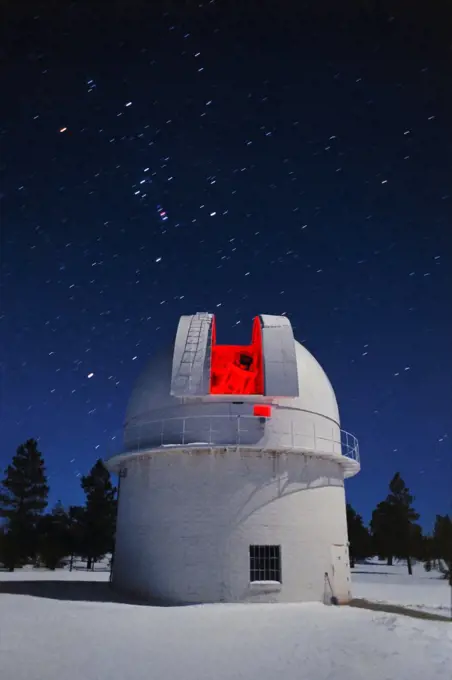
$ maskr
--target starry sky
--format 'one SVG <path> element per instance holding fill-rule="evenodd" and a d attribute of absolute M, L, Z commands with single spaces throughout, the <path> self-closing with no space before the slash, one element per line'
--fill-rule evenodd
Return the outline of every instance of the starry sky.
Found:
<path fill-rule="evenodd" d="M 215 1 L 98 2 L 3 3 L 1 146 L 1 438 L 0 465 L 3 470 L 20 442 L 37 436 L 50 474 L 51 501 L 81 502 L 80 479 L 98 457 L 107 457 L 119 448 L 126 403 L 136 377 L 154 351 L 173 341 L 179 316 L 207 310 L 216 313 L 219 343 L 248 343 L 252 317 L 261 313 L 289 315 L 296 335 L 325 367 L 338 397 L 343 427 L 359 437 L 363 471 L 346 485 L 349 499 L 367 521 L 397 469 L 413 492 L 423 525 L 429 529 L 436 513 L 450 512 L 452 497 L 452 195 L 452 121 L 451 55 L 443 16 L 407 11 L 405 2 L 288 3 Z"/>

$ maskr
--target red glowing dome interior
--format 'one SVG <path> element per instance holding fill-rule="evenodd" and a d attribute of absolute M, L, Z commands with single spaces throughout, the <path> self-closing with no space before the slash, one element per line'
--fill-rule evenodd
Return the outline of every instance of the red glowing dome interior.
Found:
<path fill-rule="evenodd" d="M 264 394 L 264 385 L 261 326 L 257 316 L 253 321 L 252 341 L 250 345 L 216 345 L 216 337 L 215 320 L 213 321 L 212 334 L 212 350 L 211 359 L 210 394 L 230 394 L 245 395 Z"/>

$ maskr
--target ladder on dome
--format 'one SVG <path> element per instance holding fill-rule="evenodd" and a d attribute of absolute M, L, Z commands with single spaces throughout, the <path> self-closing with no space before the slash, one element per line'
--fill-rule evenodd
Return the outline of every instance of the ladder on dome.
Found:
<path fill-rule="evenodd" d="M 205 378 L 206 356 L 210 353 L 209 338 L 212 321 L 212 315 L 205 313 L 197 313 L 191 317 L 184 347 L 176 379 L 179 395 L 200 395 L 205 394 L 208 390 L 208 386 L 205 385 Z"/>

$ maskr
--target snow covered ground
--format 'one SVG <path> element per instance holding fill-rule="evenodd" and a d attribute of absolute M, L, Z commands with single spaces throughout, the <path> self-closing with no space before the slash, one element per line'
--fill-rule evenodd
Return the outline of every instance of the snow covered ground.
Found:
<path fill-rule="evenodd" d="M 327 607 L 321 604 L 265 605 L 210 605 L 168 608 L 113 602 L 106 572 L 20 570 L 11 574 L 0 571 L 0 604 L 0 680 L 142 680 L 155 678 L 159 680 L 239 680 L 273 680 L 280 675 L 286 680 L 427 680 L 450 680 L 452 665 L 452 624 L 346 607 Z M 386 601 L 400 602 L 396 589 L 409 593 L 410 604 L 432 605 L 422 598 L 435 592 L 421 573 L 416 574 L 417 583 L 403 589 L 403 568 L 396 566 L 393 574 L 385 574 L 377 563 L 356 568 L 353 580 L 355 596 Z M 444 582 L 430 578 L 440 589 Z"/>
<path fill-rule="evenodd" d="M 358 564 L 352 571 L 352 590 L 354 598 L 363 598 L 374 602 L 404 606 L 420 611 L 451 617 L 451 590 L 447 581 L 441 578 L 439 573 L 435 571 L 429 572 L 424 571 L 423 564 L 418 563 L 413 566 L 413 576 L 408 576 L 406 563 L 399 563 L 389 568 L 385 563 L 376 560 L 370 560 L 363 564 Z"/>

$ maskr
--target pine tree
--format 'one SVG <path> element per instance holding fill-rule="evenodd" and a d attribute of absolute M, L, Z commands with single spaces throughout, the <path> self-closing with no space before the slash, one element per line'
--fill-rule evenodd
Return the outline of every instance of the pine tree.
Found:
<path fill-rule="evenodd" d="M 80 556 L 83 552 L 84 520 L 85 512 L 85 508 L 81 506 L 70 506 L 68 513 L 69 535 L 70 550 L 69 553 L 71 557 L 71 565 L 72 563 L 72 559 L 75 555 Z"/>
<path fill-rule="evenodd" d="M 426 546 L 426 542 L 425 537 L 423 533 L 422 527 L 418 524 L 412 523 L 412 536 L 411 540 L 412 552 L 412 556 L 417 560 L 422 562 L 425 558 Z"/>
<path fill-rule="evenodd" d="M 0 566 L 5 564 L 5 562 L 7 562 L 6 539 L 6 531 L 4 526 L 0 524 Z"/>
<path fill-rule="evenodd" d="M 37 527 L 40 518 L 46 506 L 49 489 L 42 455 L 38 449 L 38 445 L 36 439 L 29 439 L 19 447 L 9 466 L 5 469 L 5 475 L 0 487 L 0 516 L 6 519 L 6 533 L 4 543 L 7 564 L 10 570 L 35 556 L 38 542 Z"/>
<path fill-rule="evenodd" d="M 373 548 L 373 552 L 381 558 L 387 559 L 388 567 L 392 565 L 396 549 L 394 543 L 392 532 L 392 510 L 387 501 L 381 501 L 372 513 L 372 518 L 370 523 Z"/>
<path fill-rule="evenodd" d="M 400 474 L 396 473 L 390 483 L 390 493 L 386 500 L 393 509 L 394 523 L 392 530 L 395 538 L 396 556 L 407 560 L 408 573 L 412 576 L 412 571 L 411 556 L 412 558 L 416 533 L 415 522 L 419 519 L 419 515 L 412 506 L 414 499 Z"/>
<path fill-rule="evenodd" d="M 63 558 L 71 554 L 71 545 L 70 522 L 69 516 L 60 501 L 52 508 L 52 512 L 41 517 L 38 527 L 39 535 L 39 557 L 43 564 L 48 568 L 53 570 L 62 563 Z"/>
<path fill-rule="evenodd" d="M 349 544 L 350 562 L 352 569 L 355 565 L 355 562 L 370 556 L 371 552 L 371 541 L 368 529 L 364 526 L 362 518 L 349 503 L 346 507 L 347 513 L 347 521 Z"/>
<path fill-rule="evenodd" d="M 434 566 L 437 567 L 452 587 L 452 519 L 447 515 L 437 515 L 432 536 L 430 540 L 430 552 L 429 559 L 424 568 L 428 571 Z"/>
<path fill-rule="evenodd" d="M 109 552 L 113 552 L 116 521 L 117 502 L 116 497 L 116 489 L 112 484 L 110 474 L 100 458 L 95 464 L 88 475 L 82 477 L 81 484 L 86 496 L 86 503 L 83 514 L 78 520 L 81 531 L 81 552 L 88 560 L 87 569 L 91 568 L 93 563 Z"/>
<path fill-rule="evenodd" d="M 420 517 L 412 506 L 414 498 L 410 493 L 398 471 L 391 481 L 389 486 L 390 492 L 385 501 L 379 503 L 372 515 L 371 526 L 374 545 L 378 554 L 388 559 L 388 565 L 391 565 L 394 557 L 406 559 L 408 572 L 412 576 L 412 568 L 411 559 L 415 550 L 415 546 L 418 540 L 418 530 L 415 521 Z"/>

